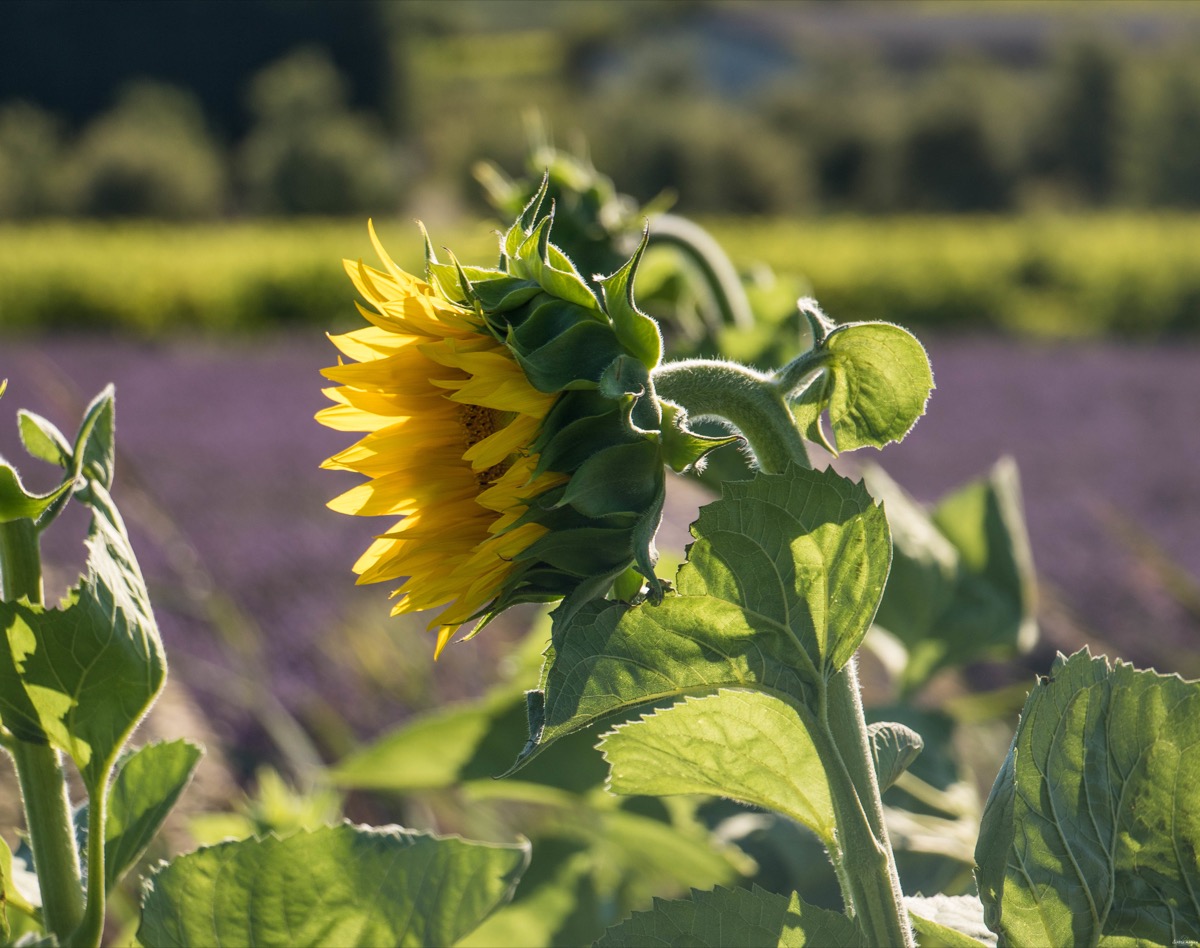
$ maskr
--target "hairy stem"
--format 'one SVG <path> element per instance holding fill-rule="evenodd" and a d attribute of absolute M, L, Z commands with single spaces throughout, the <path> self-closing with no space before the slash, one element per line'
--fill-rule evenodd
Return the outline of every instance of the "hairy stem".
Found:
<path fill-rule="evenodd" d="M 59 752 L 53 746 L 14 739 L 8 743 L 18 775 L 35 869 L 42 897 L 43 918 L 47 930 L 55 934 L 61 944 L 67 944 L 83 915 L 83 894 L 81 886 L 79 857 L 76 847 L 66 781 Z M 0 524 L 0 600 L 11 601 L 23 598 L 34 604 L 42 603 L 42 581 L 37 531 L 32 521 L 23 519 Z"/>
<path fill-rule="evenodd" d="M 824 695 L 822 715 L 829 736 L 833 759 L 827 761 L 842 853 L 846 862 L 849 902 L 869 945 L 914 945 L 892 849 L 884 820 L 882 803 L 862 705 L 856 666 L 853 660 L 829 681 Z"/>
<path fill-rule="evenodd" d="M 784 396 L 769 377 L 739 364 L 710 360 L 688 360 L 661 365 L 652 372 L 656 394 L 684 407 L 692 419 L 711 418 L 729 423 L 747 440 L 760 469 L 767 473 L 781 473 L 789 461 L 806 468 L 811 467 L 806 448 Z"/>

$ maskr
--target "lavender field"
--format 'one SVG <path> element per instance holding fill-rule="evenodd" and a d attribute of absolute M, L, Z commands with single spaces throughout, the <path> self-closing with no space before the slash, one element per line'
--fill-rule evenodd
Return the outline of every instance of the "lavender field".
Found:
<path fill-rule="evenodd" d="M 371 733 L 432 698 L 477 694 L 494 675 L 508 633 L 503 625 L 432 664 L 432 641 L 418 622 L 387 619 L 387 588 L 354 586 L 350 566 L 378 524 L 331 513 L 323 504 L 353 480 L 317 467 L 349 439 L 311 420 L 323 403 L 319 369 L 333 360 L 332 346 L 316 335 L 152 344 L 85 336 L 3 342 L 0 375 L 10 378 L 0 429 L 0 453 L 16 461 L 33 487 L 51 482 L 18 448 L 14 412 L 27 406 L 69 429 L 89 398 L 109 381 L 116 382 L 119 464 L 115 489 L 153 592 L 174 675 L 204 707 L 226 746 L 253 748 L 282 705 L 313 731 L 329 754 L 344 750 L 355 734 Z M 1048 347 L 991 338 L 926 338 L 938 386 L 925 417 L 906 441 L 876 457 L 913 496 L 929 502 L 1010 454 L 1019 464 L 1041 593 L 1042 642 L 1028 669 L 1041 669 L 1058 647 L 1070 651 L 1082 644 L 1159 670 L 1200 674 L 1200 435 L 1200 347 L 1125 348 L 1110 344 Z M 681 480 L 673 485 L 663 549 L 684 547 L 687 524 L 705 495 Z M 66 586 L 83 560 L 73 537 L 51 537 L 46 556 L 53 596 Z"/>

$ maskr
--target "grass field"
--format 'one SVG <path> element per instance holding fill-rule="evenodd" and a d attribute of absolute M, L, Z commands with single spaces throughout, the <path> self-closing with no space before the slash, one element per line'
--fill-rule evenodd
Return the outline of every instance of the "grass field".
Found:
<path fill-rule="evenodd" d="M 914 327 L 952 331 L 990 329 L 1018 335 L 1070 338 L 1112 335 L 1139 338 L 1200 334 L 1200 216 L 1127 215 L 1011 218 L 850 218 L 718 220 L 704 222 L 743 269 L 763 262 L 778 271 L 802 274 L 825 309 L 838 320 L 886 319 Z M 373 257 L 363 220 L 178 226 L 139 223 L 119 225 L 55 223 L 0 227 L 0 333 L 124 329 L 140 336 L 192 331 L 214 332 L 300 325 L 335 328 L 353 321 L 352 293 L 338 263 L 342 257 Z M 450 246 L 463 261 L 490 263 L 495 260 L 494 223 L 470 222 L 433 229 L 434 244 Z M 418 231 L 408 220 L 380 222 L 382 237 L 400 264 L 420 271 L 423 251 Z"/>

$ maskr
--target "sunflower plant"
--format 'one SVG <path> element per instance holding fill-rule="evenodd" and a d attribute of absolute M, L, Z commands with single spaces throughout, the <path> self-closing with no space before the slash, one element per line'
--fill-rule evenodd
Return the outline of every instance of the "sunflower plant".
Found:
<path fill-rule="evenodd" d="M 941 576 L 937 604 L 893 597 L 886 621 L 921 628 L 912 611 L 955 617 L 957 600 L 988 599 L 993 546 L 983 530 L 958 536 L 962 575 L 922 557 L 907 499 L 877 476 L 868 485 L 811 465 L 807 443 L 843 452 L 901 440 L 924 412 L 933 381 L 923 347 L 903 328 L 880 322 L 838 324 L 807 299 L 797 307 L 810 344 L 778 371 L 762 371 L 721 359 L 664 360 L 660 330 L 635 304 L 635 275 L 646 241 L 612 274 L 584 277 L 551 239 L 554 215 L 541 190 L 502 237 L 497 267 L 471 267 L 428 250 L 424 279 L 400 271 L 373 235 L 383 268 L 348 263 L 368 325 L 333 340 L 342 352 L 321 422 L 363 436 L 327 463 L 366 478 L 332 503 L 336 510 L 390 520 L 356 565 L 361 582 L 393 582 L 396 612 L 430 612 L 435 655 L 518 603 L 554 604 L 536 687 L 430 723 L 410 746 L 447 757 L 419 775 L 427 788 L 463 779 L 515 708 L 528 719 L 524 747 L 506 745 L 507 779 L 470 787 L 473 799 L 559 812 L 560 876 L 519 889 L 531 857 L 528 840 L 494 843 L 348 822 L 228 839 L 145 869 L 136 939 L 143 945 L 431 945 L 553 940 L 578 915 L 572 901 L 599 900 L 579 838 L 628 848 L 625 870 L 641 861 L 698 886 L 687 899 L 657 900 L 602 932 L 598 945 L 1190 944 L 1200 940 L 1199 684 L 1079 653 L 1059 659 L 1036 683 L 984 810 L 974 852 L 974 891 L 957 897 L 907 895 L 891 839 L 902 828 L 881 792 L 904 781 L 924 742 L 909 726 L 865 719 L 855 660 L 897 565 Z M 144 582 L 114 500 L 114 399 L 110 388 L 91 403 L 73 439 L 40 416 L 20 414 L 21 438 L 32 457 L 60 471 L 50 491 L 31 491 L 6 461 L 0 467 L 0 744 L 13 760 L 26 816 L 21 844 L 0 846 L 0 944 L 100 945 L 109 893 L 132 870 L 188 781 L 201 751 L 183 741 L 131 748 L 130 736 L 164 684 L 167 664 Z M 704 858 L 694 801 L 711 795 L 777 814 L 819 841 L 841 898 L 837 908 L 817 906 L 801 891 L 722 887 L 747 860 Z M 727 483 L 694 523 L 686 560 L 670 580 L 659 576 L 654 542 L 670 471 L 688 472 L 726 442 L 745 450 L 753 475 Z M 88 572 L 57 607 L 43 603 L 39 540 L 69 502 L 89 512 Z M 567 788 L 528 775 L 580 743 L 608 772 L 604 787 Z M 385 786 L 368 752 L 327 775 L 333 786 Z M 951 498 L 956 514 L 1011 499 L 998 472 L 993 487 Z M 695 430 L 706 419 L 725 428 L 717 438 Z"/>
<path fill-rule="evenodd" d="M 384 271 L 348 264 L 371 309 L 363 312 L 372 326 L 337 343 L 360 364 L 328 370 L 335 408 L 321 419 L 342 418 L 342 406 L 376 388 L 387 362 L 406 346 L 419 346 L 432 365 L 409 384 L 453 404 L 436 455 L 463 475 L 462 514 L 480 518 L 475 535 L 463 535 L 456 555 L 472 566 L 430 603 L 402 584 L 397 611 L 444 607 L 431 622 L 440 652 L 462 622 L 476 623 L 466 639 L 515 602 L 556 602 L 538 686 L 526 693 L 528 737 L 509 779 L 562 739 L 598 729 L 611 793 L 640 796 L 713 794 L 777 813 L 807 828 L 822 844 L 841 893 L 841 913 L 809 904 L 799 894 L 720 888 L 656 905 L 609 930 L 600 944 L 867 944 L 1094 943 L 1113 937 L 1163 942 L 1200 933 L 1200 911 L 1190 892 L 1197 837 L 1188 800 L 1164 790 L 1196 766 L 1190 752 L 1164 751 L 1152 766 L 1135 750 L 1146 742 L 1191 748 L 1187 708 L 1200 698 L 1200 687 L 1080 653 L 1060 660 L 1029 696 L 1021 726 L 985 810 L 975 855 L 977 895 L 905 897 L 880 792 L 903 778 L 924 745 L 919 734 L 899 723 L 865 723 L 854 657 L 878 611 L 894 558 L 890 517 L 863 485 L 810 465 L 806 441 L 837 453 L 901 440 L 924 411 L 933 383 L 924 350 L 907 331 L 886 323 L 837 324 L 808 299 L 799 302 L 809 346 L 779 371 L 765 372 L 724 360 L 663 361 L 660 333 L 636 305 L 631 288 L 645 243 L 613 275 L 584 278 L 551 240 L 553 209 L 542 209 L 545 185 L 503 236 L 497 268 L 439 262 L 427 243 L 426 280 L 399 273 L 381 249 Z M 357 566 L 364 581 L 413 575 L 398 561 L 390 575 L 367 573 L 379 559 L 426 551 L 403 536 L 418 484 L 407 459 L 371 445 L 398 442 L 420 405 L 407 387 L 388 411 L 354 417 L 365 439 L 332 461 L 369 477 L 335 506 L 402 517 Z M 687 560 L 670 583 L 655 574 L 653 535 L 661 513 L 665 469 L 694 470 L 710 450 L 732 437 L 743 447 L 755 472 L 751 480 L 727 483 L 694 525 Z M 454 326 L 495 358 L 493 369 L 440 357 L 417 318 L 436 312 L 446 334 Z M 503 372 L 529 402 L 524 416 L 510 403 L 485 432 L 509 431 L 485 457 L 466 406 L 502 411 L 493 395 Z M 1187 838 L 1153 884 L 1139 875 L 1140 851 L 1164 846 L 1163 819 Z M 487 504 L 488 477 L 510 478 L 512 506 L 502 510 Z M 701 436 L 692 425 L 714 419 L 730 432 L 724 439 Z M 907 501 L 894 490 L 884 490 L 901 513 Z M 369 762 L 349 766 L 362 780 Z"/>

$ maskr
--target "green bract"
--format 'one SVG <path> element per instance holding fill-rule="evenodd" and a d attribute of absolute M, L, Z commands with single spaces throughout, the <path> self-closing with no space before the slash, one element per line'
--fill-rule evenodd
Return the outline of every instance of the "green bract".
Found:
<path fill-rule="evenodd" d="M 656 577 L 654 537 L 663 511 L 666 465 L 679 473 L 692 467 L 709 451 L 736 439 L 706 437 L 689 430 L 686 410 L 657 396 L 651 374 L 662 360 L 662 339 L 655 321 L 638 310 L 631 289 L 645 240 L 625 265 L 611 275 L 595 277 L 599 296 L 565 255 L 549 240 L 554 208 L 542 215 L 545 184 L 502 238 L 500 266 L 490 269 L 439 262 L 427 241 L 427 278 L 446 299 L 473 309 L 499 341 L 504 341 L 536 390 L 560 394 L 531 449 L 539 456 L 538 470 L 568 474 L 569 481 L 530 500 L 529 510 L 516 525 L 536 522 L 549 532 L 517 556 L 518 563 L 484 620 L 517 603 L 568 597 L 568 611 L 606 592 L 631 565 L 647 581 L 649 599 L 660 602 L 666 585 Z M 641 580 L 631 586 L 636 595 Z"/>

